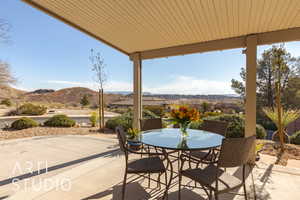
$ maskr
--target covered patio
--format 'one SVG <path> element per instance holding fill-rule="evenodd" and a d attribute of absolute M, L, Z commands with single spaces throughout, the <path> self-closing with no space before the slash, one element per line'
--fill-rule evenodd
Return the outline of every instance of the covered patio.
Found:
<path fill-rule="evenodd" d="M 133 63 L 133 75 L 134 113 L 133 127 L 140 129 L 140 121 L 142 117 L 142 60 L 160 58 L 196 53 L 200 53 L 238 48 L 242 48 L 241 54 L 246 54 L 246 90 L 245 113 L 245 137 L 255 135 L 256 125 L 256 80 L 257 46 L 276 43 L 300 40 L 300 0 L 263 0 L 246 0 L 242 2 L 237 0 L 222 1 L 218 0 L 173 0 L 151 1 L 127 0 L 114 1 L 108 0 L 95 1 L 77 0 L 22 0 L 26 3 L 48 14 L 114 48 L 127 55 Z"/>

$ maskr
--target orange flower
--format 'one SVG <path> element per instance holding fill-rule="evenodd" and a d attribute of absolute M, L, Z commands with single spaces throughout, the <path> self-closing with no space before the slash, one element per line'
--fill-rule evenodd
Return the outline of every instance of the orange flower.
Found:
<path fill-rule="evenodd" d="M 176 123 L 184 123 L 194 121 L 196 121 L 200 119 L 200 113 L 194 108 L 190 108 L 186 106 L 181 106 L 177 109 L 172 109 L 170 114 L 173 119 Z"/>
<path fill-rule="evenodd" d="M 182 112 L 187 112 L 188 110 L 186 106 L 180 106 L 179 111 Z"/>
<path fill-rule="evenodd" d="M 186 114 L 183 112 L 182 111 L 179 115 L 179 118 L 182 119 L 186 117 Z"/>

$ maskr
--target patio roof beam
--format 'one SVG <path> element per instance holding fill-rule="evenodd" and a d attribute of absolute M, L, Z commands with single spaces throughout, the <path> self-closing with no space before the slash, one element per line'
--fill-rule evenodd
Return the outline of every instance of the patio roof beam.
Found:
<path fill-rule="evenodd" d="M 232 38 L 217 40 L 185 45 L 177 46 L 145 51 L 141 52 L 141 59 L 149 59 L 158 58 L 188 54 L 196 53 L 200 53 L 212 51 L 240 48 L 246 47 L 246 42 L 248 35 L 243 36 Z M 295 28 L 277 31 L 262 33 L 252 34 L 257 36 L 257 45 L 263 45 L 282 42 L 295 41 L 300 40 L 300 27 Z M 130 57 L 132 60 L 131 56 Z"/>

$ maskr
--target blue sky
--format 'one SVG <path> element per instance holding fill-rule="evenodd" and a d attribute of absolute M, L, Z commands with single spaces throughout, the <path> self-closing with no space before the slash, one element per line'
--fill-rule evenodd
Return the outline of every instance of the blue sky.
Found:
<path fill-rule="evenodd" d="M 58 89 L 68 87 L 75 87 L 80 86 L 94 88 L 93 79 L 89 58 L 91 48 L 101 52 L 104 57 L 107 67 L 108 81 L 106 85 L 106 90 L 115 91 L 128 91 L 132 89 L 132 63 L 127 56 L 71 27 L 25 4 L 18 0 L 1 0 L 0 14 L 0 18 L 7 20 L 11 25 L 11 29 L 10 34 L 12 43 L 6 44 L 0 44 L 0 59 L 9 63 L 12 71 L 18 79 L 18 84 L 14 87 L 28 90 L 32 90 L 42 88 L 49 88 Z M 233 92 L 230 87 L 230 81 L 232 78 L 239 79 L 240 68 L 245 66 L 245 56 L 241 53 L 242 49 L 231 50 L 181 56 L 167 58 L 148 60 L 143 62 L 143 91 L 157 93 L 205 94 L 232 94 Z M 300 42 L 286 43 L 286 48 L 294 56 L 300 56 Z M 261 46 L 258 50 L 258 56 L 265 49 L 270 46 Z"/>

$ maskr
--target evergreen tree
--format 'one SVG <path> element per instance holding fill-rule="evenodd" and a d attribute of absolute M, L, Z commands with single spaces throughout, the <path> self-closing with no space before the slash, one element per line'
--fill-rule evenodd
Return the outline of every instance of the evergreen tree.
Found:
<path fill-rule="evenodd" d="M 90 103 L 89 98 L 88 100 L 88 95 L 84 95 L 81 100 L 80 103 L 83 107 L 89 105 Z"/>

